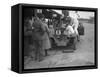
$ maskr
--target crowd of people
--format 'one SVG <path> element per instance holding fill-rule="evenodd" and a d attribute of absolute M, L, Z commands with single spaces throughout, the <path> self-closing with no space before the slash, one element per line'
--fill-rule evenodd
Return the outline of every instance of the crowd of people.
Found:
<path fill-rule="evenodd" d="M 36 61 L 40 61 L 42 60 L 42 56 L 46 56 L 50 55 L 48 53 L 48 51 L 52 46 L 51 47 L 50 37 L 54 37 L 52 36 L 56 34 L 61 35 L 62 33 L 61 31 L 57 32 L 55 32 L 54 24 L 53 23 L 49 25 L 47 23 L 45 20 L 45 16 L 43 14 L 39 15 L 41 14 L 38 15 L 37 13 L 37 16 L 29 18 L 26 18 L 24 22 L 24 48 L 27 48 L 23 50 L 28 51 L 30 50 L 27 50 L 29 45 L 32 45 L 34 50 L 35 58 Z M 76 37 L 76 36 L 78 37 L 79 35 L 77 30 L 79 23 L 77 18 L 73 18 L 69 16 L 65 17 L 61 19 L 60 27 L 64 29 L 63 34 L 64 35 L 68 37 Z"/>

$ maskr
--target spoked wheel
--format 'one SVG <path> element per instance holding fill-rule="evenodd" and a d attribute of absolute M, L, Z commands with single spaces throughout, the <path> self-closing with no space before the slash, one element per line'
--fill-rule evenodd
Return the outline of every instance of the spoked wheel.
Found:
<path fill-rule="evenodd" d="M 54 39 L 52 38 L 50 38 L 51 46 L 53 48 L 57 46 Z"/>

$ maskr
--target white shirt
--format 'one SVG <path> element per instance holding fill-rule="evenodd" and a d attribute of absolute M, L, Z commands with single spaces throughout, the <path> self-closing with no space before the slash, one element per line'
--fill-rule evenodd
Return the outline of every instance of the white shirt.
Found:
<path fill-rule="evenodd" d="M 74 31 L 72 26 L 68 25 L 66 28 L 66 30 L 64 32 L 65 35 L 69 35 L 74 34 Z"/>
<path fill-rule="evenodd" d="M 72 18 L 72 27 L 77 29 L 79 24 L 78 19 L 76 18 Z"/>

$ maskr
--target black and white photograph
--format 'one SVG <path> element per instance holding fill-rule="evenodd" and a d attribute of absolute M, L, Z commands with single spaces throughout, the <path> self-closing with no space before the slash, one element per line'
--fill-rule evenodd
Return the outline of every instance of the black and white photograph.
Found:
<path fill-rule="evenodd" d="M 81 11 L 69 10 L 47 9 L 28 8 L 25 8 L 24 11 L 24 69 L 33 69 L 48 68 L 63 67 L 82 66 L 90 66 L 95 64 L 94 59 L 95 55 L 93 54 L 95 53 L 94 48 L 94 36 L 95 16 L 94 12 L 88 11 Z"/>
<path fill-rule="evenodd" d="M 100 39 L 99 35 L 100 31 L 99 20 L 100 13 L 99 9 L 100 5 L 99 0 L 68 0 L 1 0 L 0 9 L 1 9 L 0 14 L 0 24 L 1 26 L 0 31 L 1 35 L 0 42 L 0 52 L 1 50 L 0 59 L 0 77 L 67 77 L 100 77 L 100 68 L 99 70 L 100 60 L 99 62 L 100 57 L 99 55 L 100 47 L 98 47 L 100 43 L 99 39 Z"/>
<path fill-rule="evenodd" d="M 11 70 L 16 72 L 19 73 L 26 73 L 41 72 L 60 71 L 69 70 L 94 69 L 98 68 L 98 35 L 98 9 L 96 8 L 76 7 L 61 6 L 45 5 L 25 4 L 18 4 L 13 6 L 12 7 L 11 15 L 12 19 L 12 26 L 11 30 L 12 36 L 12 42 L 11 47 L 12 45 L 11 60 Z"/>

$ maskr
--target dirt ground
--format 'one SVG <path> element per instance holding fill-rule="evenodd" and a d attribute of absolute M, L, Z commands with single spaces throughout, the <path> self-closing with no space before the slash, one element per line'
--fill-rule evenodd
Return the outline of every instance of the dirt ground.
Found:
<path fill-rule="evenodd" d="M 39 62 L 37 62 L 31 59 L 32 58 L 27 58 L 24 63 L 24 69 L 31 69 L 46 68 L 59 67 L 63 67 L 78 66 L 93 65 L 94 65 L 94 24 L 88 23 L 84 22 L 86 23 L 83 23 L 83 25 L 85 28 L 85 35 L 80 37 L 80 42 L 78 42 L 76 46 L 77 46 L 77 49 L 73 52 L 64 53 L 60 50 L 53 50 L 48 52 L 49 54 L 49 56 L 45 57 L 44 56 L 44 60 Z"/>

